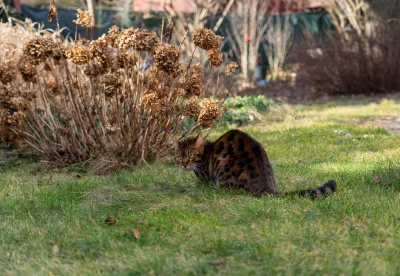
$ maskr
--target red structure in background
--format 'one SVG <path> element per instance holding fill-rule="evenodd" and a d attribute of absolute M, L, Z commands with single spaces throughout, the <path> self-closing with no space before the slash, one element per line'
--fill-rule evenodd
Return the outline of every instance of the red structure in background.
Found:
<path fill-rule="evenodd" d="M 164 5 L 173 6 L 175 10 L 185 13 L 194 13 L 196 6 L 193 1 L 187 0 L 133 0 L 133 6 L 132 4 L 133 11 L 138 12 L 148 12 L 153 11 L 157 12 L 164 11 Z M 270 7 L 268 12 L 280 13 L 287 12 L 294 12 L 311 10 L 325 8 L 329 6 L 329 0 L 270 0 L 271 2 Z M 225 4 L 220 6 L 222 12 L 224 7 L 230 0 L 223 0 L 218 2 Z M 237 4 L 232 7 L 232 11 L 236 9 L 235 6 L 241 1 L 237 0 Z"/>
<path fill-rule="evenodd" d="M 133 11 L 136 12 L 152 12 L 150 11 L 157 12 L 164 11 L 164 7 L 165 5 L 170 6 L 172 6 L 178 11 L 186 13 L 193 13 L 195 9 L 196 6 L 194 5 L 192 1 L 184 0 L 133 0 Z"/>

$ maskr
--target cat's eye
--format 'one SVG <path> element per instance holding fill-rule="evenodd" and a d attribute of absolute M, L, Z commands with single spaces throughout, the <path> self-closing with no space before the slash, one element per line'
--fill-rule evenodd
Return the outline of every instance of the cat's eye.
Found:
<path fill-rule="evenodd" d="M 190 154 L 189 157 L 192 159 L 194 156 L 194 154 Z"/>
<path fill-rule="evenodd" d="M 178 161 L 182 161 L 182 157 L 177 157 L 177 159 Z"/>

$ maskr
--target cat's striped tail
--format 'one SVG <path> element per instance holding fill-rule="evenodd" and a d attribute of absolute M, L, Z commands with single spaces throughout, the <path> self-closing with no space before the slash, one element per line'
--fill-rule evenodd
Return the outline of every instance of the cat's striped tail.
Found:
<path fill-rule="evenodd" d="M 335 181 L 334 180 L 330 180 L 321 186 L 314 189 L 308 189 L 289 192 L 284 193 L 280 193 L 279 196 L 282 197 L 292 196 L 307 197 L 314 199 L 315 198 L 321 197 L 325 197 L 331 194 L 336 191 L 337 185 Z"/>

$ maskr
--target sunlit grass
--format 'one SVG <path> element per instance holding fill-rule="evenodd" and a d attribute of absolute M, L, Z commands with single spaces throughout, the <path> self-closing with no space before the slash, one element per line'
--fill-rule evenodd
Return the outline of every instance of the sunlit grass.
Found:
<path fill-rule="evenodd" d="M 200 274 L 251 275 L 400 275 L 400 170 L 400 156 L 399 137 L 387 132 L 381 127 L 358 122 L 385 116 L 399 110 L 400 104 L 393 100 L 347 106 L 331 103 L 307 106 L 291 106 L 291 117 L 281 121 L 273 121 L 243 129 L 265 145 L 274 169 L 279 189 L 283 191 L 320 185 L 328 179 L 337 179 L 339 192 L 328 198 L 314 201 L 297 198 L 252 197 L 242 193 L 218 189 L 205 185 L 198 185 L 191 174 L 180 170 L 173 164 L 164 163 L 142 166 L 133 171 L 120 171 L 106 177 L 93 176 L 89 172 L 57 170 L 42 172 L 36 170 L 37 165 L 17 160 L 4 162 L 0 169 L 0 266 L 3 274 L 78 275 L 108 274 L 121 275 L 195 275 Z M 142 236 L 136 240 L 130 235 L 125 235 L 125 228 L 138 227 Z M 103 222 L 109 214 L 118 220 L 115 226 L 108 226 Z M 217 130 L 210 136 L 214 138 L 227 130 Z M 379 181 L 373 180 L 380 173 Z M 343 130 L 341 135 L 334 130 Z"/>

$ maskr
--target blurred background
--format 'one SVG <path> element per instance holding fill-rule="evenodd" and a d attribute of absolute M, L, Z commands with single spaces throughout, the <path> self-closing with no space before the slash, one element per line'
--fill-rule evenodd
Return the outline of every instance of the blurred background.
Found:
<path fill-rule="evenodd" d="M 72 39 L 77 31 L 82 38 L 86 36 L 86 28 L 76 26 L 72 21 L 76 16 L 76 8 L 86 10 L 95 15 L 92 28 L 93 38 L 97 38 L 108 31 L 111 26 L 146 28 L 160 33 L 162 19 L 174 21 L 174 28 L 172 43 L 179 44 L 188 29 L 190 32 L 199 27 L 209 28 L 223 37 L 222 49 L 224 61 L 233 60 L 238 62 L 240 71 L 235 79 L 234 83 L 225 84 L 221 79 L 219 83 L 223 90 L 230 89 L 233 94 L 261 94 L 271 97 L 282 97 L 292 100 L 310 99 L 333 94 L 367 94 L 386 93 L 399 90 L 400 42 L 399 29 L 400 0 L 225 0 L 221 1 L 213 0 L 115 0 L 105 1 L 63 0 L 55 1 L 58 9 L 60 25 L 63 29 L 63 35 Z M 28 17 L 34 22 L 39 22 L 45 28 L 55 28 L 55 23 L 48 22 L 47 17 L 49 2 L 45 0 L 3 0 L 1 16 L 3 22 L 7 21 L 7 16 L 23 20 Z M 188 36 L 181 47 L 186 55 L 190 56 L 195 46 Z M 196 57 L 207 63 L 206 55 L 197 52 Z M 218 93 L 211 88 L 208 92 L 212 94 Z"/>

